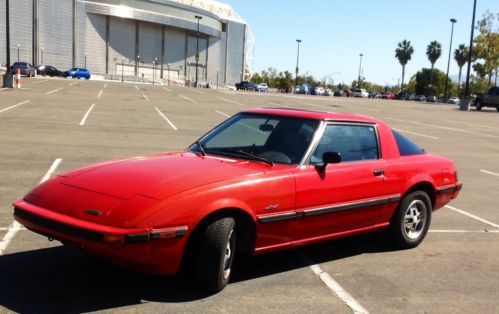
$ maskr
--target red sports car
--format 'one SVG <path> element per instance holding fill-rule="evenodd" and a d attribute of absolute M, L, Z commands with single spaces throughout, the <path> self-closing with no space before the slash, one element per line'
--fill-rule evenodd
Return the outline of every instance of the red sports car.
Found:
<path fill-rule="evenodd" d="M 14 203 L 14 218 L 33 231 L 68 244 L 75 244 L 89 254 L 128 268 L 159 274 L 176 274 L 182 265 L 188 265 L 203 289 L 219 291 L 228 283 L 235 252 L 242 251 L 258 254 L 385 228 L 389 229 L 392 240 L 402 248 L 416 247 L 423 240 L 429 228 L 432 212 L 441 207 L 457 196 L 461 188 L 453 162 L 447 159 L 429 154 L 379 120 L 358 115 L 283 109 L 253 109 L 236 114 L 209 132 L 184 151 L 105 162 L 61 174 L 36 187 L 23 198 Z"/>

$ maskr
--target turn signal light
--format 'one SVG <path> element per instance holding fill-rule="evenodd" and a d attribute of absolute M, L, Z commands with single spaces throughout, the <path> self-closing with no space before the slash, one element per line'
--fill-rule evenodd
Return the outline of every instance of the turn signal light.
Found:
<path fill-rule="evenodd" d="M 123 235 L 105 234 L 103 234 L 103 238 L 102 241 L 109 244 L 123 244 L 125 239 Z"/>

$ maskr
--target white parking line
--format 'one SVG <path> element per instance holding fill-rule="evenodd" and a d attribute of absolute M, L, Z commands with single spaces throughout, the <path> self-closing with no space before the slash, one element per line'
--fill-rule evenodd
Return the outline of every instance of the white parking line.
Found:
<path fill-rule="evenodd" d="M 155 108 L 160 115 L 164 118 L 175 131 L 179 130 L 178 129 L 162 112 L 156 107 Z"/>
<path fill-rule="evenodd" d="M 24 228 L 21 224 L 16 221 L 14 221 L 8 228 L 6 233 L 0 242 L 0 256 L 4 254 L 8 246 L 15 236 L 19 230 L 24 230 Z M 42 183 L 49 179 L 50 177 L 57 168 L 62 161 L 62 160 L 63 159 L 59 158 L 55 160 L 54 161 L 49 169 L 40 181 L 39 183 Z"/>
<path fill-rule="evenodd" d="M 103 88 L 104 90 L 107 86 L 107 83 L 105 83 Z"/>
<path fill-rule="evenodd" d="M 244 106 L 245 105 L 231 100 L 230 100 L 220 97 L 217 98 L 219 99 L 226 102 L 238 105 L 240 106 Z"/>
<path fill-rule="evenodd" d="M 143 97 L 144 97 L 146 101 L 149 101 L 149 99 L 142 91 L 141 93 Z"/>
<path fill-rule="evenodd" d="M 499 173 L 497 173 L 485 170 L 480 170 L 481 172 L 495 176 L 498 176 L 499 178 Z"/>
<path fill-rule="evenodd" d="M 499 230 L 493 230 L 485 229 L 483 230 L 430 230 L 427 232 L 436 233 L 499 233 Z"/>
<path fill-rule="evenodd" d="M 392 128 L 395 130 L 399 132 L 404 133 L 410 134 L 418 136 L 432 139 L 439 140 L 439 138 L 437 137 L 426 135 L 409 131 L 404 130 L 396 128 Z"/>
<path fill-rule="evenodd" d="M 134 86 L 136 90 L 140 90 L 136 85 Z"/>
<path fill-rule="evenodd" d="M 78 82 L 74 82 L 72 83 L 71 83 L 67 86 L 72 86 L 78 84 Z"/>
<path fill-rule="evenodd" d="M 49 81 L 47 80 L 41 80 L 39 81 L 33 82 L 33 84 L 37 84 Z"/>
<path fill-rule="evenodd" d="M 0 91 L 2 91 L 10 89 L 11 88 L 0 88 Z"/>
<path fill-rule="evenodd" d="M 496 228 L 499 228 L 499 225 L 477 216 L 469 213 L 463 210 L 453 207 L 449 205 L 446 205 L 445 207 L 464 215 L 481 222 Z"/>
<path fill-rule="evenodd" d="M 95 104 L 92 104 L 85 114 L 80 122 L 80 124 L 78 125 L 82 126 L 84 125 L 89 115 L 93 108 L 94 108 Z"/>
<path fill-rule="evenodd" d="M 226 117 L 230 117 L 231 116 L 223 112 L 216 110 L 215 111 L 215 112 L 220 114 Z"/>
<path fill-rule="evenodd" d="M 102 96 L 103 92 L 103 90 L 101 90 L 98 95 L 97 97 L 98 99 Z"/>
<path fill-rule="evenodd" d="M 46 95 L 49 95 L 57 92 L 63 89 L 64 88 L 60 88 L 53 90 L 46 93 Z"/>
<path fill-rule="evenodd" d="M 27 103 L 31 100 L 27 100 L 25 101 L 12 106 L 8 107 L 4 109 L 0 110 L 0 114 L 1 113 L 5 111 L 9 110 L 22 105 Z"/>
<path fill-rule="evenodd" d="M 273 102 L 269 102 L 269 104 L 280 107 L 287 107 L 287 106 Z"/>
<path fill-rule="evenodd" d="M 181 94 L 179 94 L 179 96 L 193 103 L 197 103 L 198 102 Z"/>

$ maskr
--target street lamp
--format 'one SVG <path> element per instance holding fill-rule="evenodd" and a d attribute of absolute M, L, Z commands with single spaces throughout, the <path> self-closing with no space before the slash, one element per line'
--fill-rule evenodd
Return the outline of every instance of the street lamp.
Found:
<path fill-rule="evenodd" d="M 20 59 L 20 44 L 15 45 L 17 46 L 17 60 L 19 63 Z"/>
<path fill-rule="evenodd" d="M 464 97 L 467 98 L 469 97 L 469 88 L 470 74 L 470 70 L 472 58 L 473 38 L 474 34 L 476 7 L 476 0 L 474 0 L 473 13 L 472 18 L 471 29 L 470 42 L 468 54 L 468 60 L 467 71 L 465 88 L 465 92 Z M 466 109 L 469 110 L 469 102 Z"/>
<path fill-rule="evenodd" d="M 170 84 L 170 67 L 169 63 L 165 64 L 167 65 L 167 77 L 168 87 Z"/>
<path fill-rule="evenodd" d="M 456 19 L 452 18 L 450 20 L 452 26 L 451 27 L 451 33 L 449 50 L 448 59 L 447 71 L 446 75 L 445 86 L 444 99 L 446 100 L 448 96 L 448 83 L 449 71 L 450 61 L 452 46 L 453 33 L 454 23 L 458 22 L 457 21 Z"/>
<path fill-rule="evenodd" d="M 199 54 L 199 35 L 200 19 L 202 19 L 202 17 L 197 15 L 195 15 L 195 17 L 197 20 L 197 24 L 196 43 L 196 53 L 195 57 L 196 63 L 196 71 L 195 82 L 195 86 L 198 87 L 198 72 Z"/>
<path fill-rule="evenodd" d="M 137 63 L 136 61 L 137 65 L 137 76 L 140 76 L 140 55 L 137 55 Z"/>
<path fill-rule="evenodd" d="M 296 39 L 297 45 L 297 59 L 295 73 L 295 84 L 293 92 L 294 94 L 296 91 L 297 83 L 297 79 L 299 71 L 299 53 L 300 43 L 303 41 L 299 39 Z"/>
<path fill-rule="evenodd" d="M 44 62 L 44 49 L 45 48 L 41 47 L 41 63 L 43 66 Z"/>
<path fill-rule="evenodd" d="M 361 85 L 360 83 L 361 79 L 361 72 L 362 60 L 363 54 L 361 53 L 359 54 L 360 58 L 359 68 L 358 81 L 358 86 L 360 89 Z"/>
<path fill-rule="evenodd" d="M 84 67 L 87 68 L 87 53 L 84 53 Z"/>

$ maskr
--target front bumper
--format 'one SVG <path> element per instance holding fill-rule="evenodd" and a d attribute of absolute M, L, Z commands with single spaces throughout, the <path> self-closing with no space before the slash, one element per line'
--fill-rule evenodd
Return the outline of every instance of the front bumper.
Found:
<path fill-rule="evenodd" d="M 119 228 L 100 224 L 78 219 L 33 205 L 22 200 L 14 202 L 14 218 L 29 229 L 52 239 L 56 239 L 66 244 L 76 245 L 91 255 L 126 268 L 152 273 L 165 274 L 172 274 L 177 272 L 179 268 L 185 243 L 186 226 L 162 229 L 130 228 Z"/>

